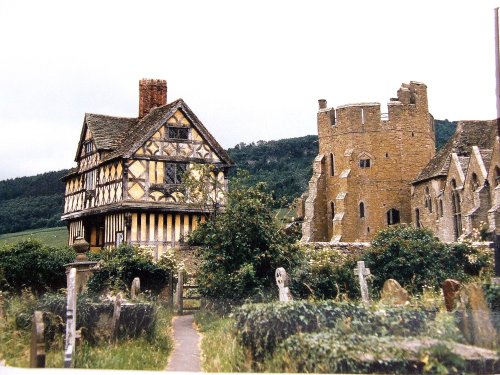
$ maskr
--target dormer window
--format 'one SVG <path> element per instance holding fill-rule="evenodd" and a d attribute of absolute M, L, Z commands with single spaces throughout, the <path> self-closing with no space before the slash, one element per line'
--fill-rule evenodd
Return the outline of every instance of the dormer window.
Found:
<path fill-rule="evenodd" d="M 359 166 L 362 168 L 370 168 L 371 164 L 371 160 L 369 159 L 360 159 L 359 162 Z"/>
<path fill-rule="evenodd" d="M 171 139 L 180 139 L 185 140 L 189 139 L 189 128 L 183 127 L 168 127 L 168 138 Z"/>
<path fill-rule="evenodd" d="M 90 154 L 93 150 L 93 146 L 91 141 L 87 141 L 83 143 L 84 156 Z"/>

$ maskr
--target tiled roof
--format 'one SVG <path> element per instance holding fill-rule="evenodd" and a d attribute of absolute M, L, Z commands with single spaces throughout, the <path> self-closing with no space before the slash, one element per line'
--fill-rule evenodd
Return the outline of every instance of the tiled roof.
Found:
<path fill-rule="evenodd" d="M 95 144 L 98 150 L 110 151 L 103 160 L 104 161 L 123 156 L 128 157 L 150 137 L 174 114 L 177 109 L 182 109 L 191 120 L 194 126 L 205 140 L 212 148 L 223 162 L 230 165 L 234 164 L 227 153 L 220 145 L 182 99 L 179 99 L 166 105 L 152 109 L 148 114 L 141 119 L 137 118 L 127 118 L 93 114 L 85 114 L 85 122 L 92 133 Z"/>
<path fill-rule="evenodd" d="M 440 176 L 446 176 L 450 165 L 450 157 L 451 153 L 457 153 L 460 159 L 470 157 L 472 146 L 477 146 L 481 150 L 492 150 L 497 128 L 496 120 L 488 121 L 459 121 L 456 132 L 452 137 L 430 161 L 413 182 L 416 183 Z"/>

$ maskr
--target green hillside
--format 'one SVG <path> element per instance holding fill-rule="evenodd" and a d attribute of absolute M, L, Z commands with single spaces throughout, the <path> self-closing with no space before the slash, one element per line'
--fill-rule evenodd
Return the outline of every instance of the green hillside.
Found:
<path fill-rule="evenodd" d="M 239 168 L 248 170 L 251 175 L 251 183 L 262 181 L 267 183 L 269 191 L 273 191 L 276 198 L 283 198 L 288 202 L 301 195 L 307 188 L 309 180 L 312 174 L 312 162 L 318 151 L 318 140 L 315 134 L 303 137 L 284 139 L 273 141 L 260 141 L 248 144 L 240 143 L 233 148 L 229 148 L 228 152 Z M 63 210 L 64 185 L 60 180 L 68 171 L 62 170 L 29 177 L 25 177 L 0 181 L 0 234 L 23 231 L 28 229 L 57 227 L 63 225 L 59 220 Z M 436 145 L 438 149 L 448 140 L 455 131 L 456 123 L 445 120 L 435 120 L 436 136 Z M 236 172 L 232 170 L 231 177 Z"/>
<path fill-rule="evenodd" d="M 53 228 L 49 228 L 30 230 L 15 233 L 11 233 L 5 234 L 0 235 L 0 249 L 3 245 L 16 243 L 23 240 L 29 240 L 27 239 L 37 240 L 48 246 L 61 247 L 67 245 L 68 241 L 68 232 L 66 227 L 57 227 Z"/>

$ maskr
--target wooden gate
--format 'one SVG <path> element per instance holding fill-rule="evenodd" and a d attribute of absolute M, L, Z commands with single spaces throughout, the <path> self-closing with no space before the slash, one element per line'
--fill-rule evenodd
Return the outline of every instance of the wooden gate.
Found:
<path fill-rule="evenodd" d="M 201 297 L 198 291 L 198 287 L 195 283 L 195 279 L 194 275 L 189 275 L 185 279 L 183 272 L 179 272 L 178 277 L 177 287 L 176 294 L 177 314 L 181 315 L 188 314 L 195 312 L 200 310 L 201 302 Z"/>

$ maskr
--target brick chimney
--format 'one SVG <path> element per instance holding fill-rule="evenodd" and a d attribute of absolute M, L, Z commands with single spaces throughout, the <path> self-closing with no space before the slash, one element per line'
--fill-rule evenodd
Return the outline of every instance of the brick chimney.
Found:
<path fill-rule="evenodd" d="M 141 79 L 139 82 L 139 118 L 142 118 L 148 114 L 153 108 L 161 106 L 167 104 L 167 84 L 166 80 L 152 79 Z"/>

